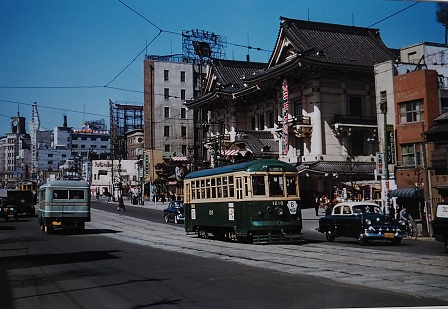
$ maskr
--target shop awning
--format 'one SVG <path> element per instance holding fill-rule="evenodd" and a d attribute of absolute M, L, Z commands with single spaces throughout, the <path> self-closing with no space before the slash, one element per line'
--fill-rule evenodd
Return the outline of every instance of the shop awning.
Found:
<path fill-rule="evenodd" d="M 391 190 L 390 193 L 390 197 L 413 198 L 417 198 L 422 196 L 421 191 L 420 189 L 414 188 L 398 188 L 400 189 Z"/>
<path fill-rule="evenodd" d="M 224 150 L 223 154 L 226 156 L 234 156 L 238 154 L 239 152 L 239 150 L 235 150 L 227 149 L 228 150 Z"/>
<path fill-rule="evenodd" d="M 185 156 L 172 156 L 171 159 L 174 162 L 188 162 L 188 158 Z"/>

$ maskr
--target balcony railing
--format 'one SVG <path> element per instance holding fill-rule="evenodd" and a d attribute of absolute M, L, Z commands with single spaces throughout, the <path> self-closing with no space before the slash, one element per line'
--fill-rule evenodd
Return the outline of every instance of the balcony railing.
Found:
<path fill-rule="evenodd" d="M 334 123 L 337 124 L 350 124 L 371 125 L 377 125 L 377 119 L 376 117 L 366 116 L 353 116 L 347 115 L 335 114 L 334 117 Z"/>

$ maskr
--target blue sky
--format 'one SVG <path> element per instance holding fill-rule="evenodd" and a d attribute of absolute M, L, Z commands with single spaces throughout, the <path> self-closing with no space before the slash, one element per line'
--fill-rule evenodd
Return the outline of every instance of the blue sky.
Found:
<path fill-rule="evenodd" d="M 0 135 L 10 131 L 10 118 L 19 112 L 30 121 L 33 102 L 37 102 L 42 128 L 50 129 L 63 123 L 63 116 L 67 114 L 69 127 L 80 128 L 82 120 L 109 119 L 109 100 L 123 104 L 143 104 L 143 71 L 142 64 L 145 52 L 151 55 L 182 54 L 182 37 L 175 33 L 196 29 L 213 32 L 226 38 L 228 43 L 225 51 L 228 59 L 245 60 L 248 49 L 236 45 L 259 47 L 265 51 L 250 50 L 251 61 L 267 62 L 278 34 L 280 16 L 305 20 L 367 27 L 415 3 L 415 1 L 357 0 L 291 0 L 273 1 L 263 0 L 193 1 L 147 0 L 20 0 L 12 1 L 0 0 Z M 373 26 L 379 30 L 384 43 L 390 48 L 398 48 L 426 41 L 444 43 L 444 29 L 435 19 L 436 2 L 421 2 L 408 9 Z M 144 16 L 146 20 L 128 8 L 129 7 Z M 146 43 L 153 41 L 150 45 L 145 49 Z"/>

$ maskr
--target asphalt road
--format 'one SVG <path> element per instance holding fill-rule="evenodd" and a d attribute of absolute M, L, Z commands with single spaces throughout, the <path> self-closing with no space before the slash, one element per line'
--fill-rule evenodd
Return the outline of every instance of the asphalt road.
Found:
<path fill-rule="evenodd" d="M 117 212 L 114 204 L 93 202 L 92 223 L 87 224 L 86 234 L 79 235 L 69 232 L 57 232 L 51 235 L 42 234 L 35 218 L 23 218 L 18 222 L 0 223 L 0 292 L 1 308 L 144 308 L 155 307 L 166 308 L 330 308 L 404 306 L 427 306 L 448 305 L 448 301 L 440 297 L 424 297 L 420 295 L 391 288 L 373 288 L 372 283 L 357 276 L 336 279 L 327 271 L 313 263 L 325 263 L 325 253 L 340 252 L 336 262 L 326 262 L 326 268 L 339 264 L 341 269 L 353 259 L 371 259 L 371 255 L 377 256 L 383 249 L 362 248 L 352 243 L 311 243 L 298 246 L 257 246 L 200 239 L 192 235 L 186 235 L 181 225 L 164 223 L 160 210 L 128 206 L 128 212 Z M 426 275 L 441 281 L 446 279 L 447 265 L 443 263 L 439 272 L 444 276 Z M 313 252 L 320 254 L 311 261 L 295 254 L 309 254 Z M 297 271 L 290 271 L 295 260 L 300 267 Z M 401 272 L 403 277 L 412 276 L 412 273 Z M 357 273 L 359 265 L 352 270 Z M 448 282 L 438 282 L 442 285 Z"/>

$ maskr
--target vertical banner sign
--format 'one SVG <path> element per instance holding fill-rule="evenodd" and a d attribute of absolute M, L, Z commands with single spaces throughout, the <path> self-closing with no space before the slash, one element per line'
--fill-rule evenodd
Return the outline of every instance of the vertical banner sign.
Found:
<path fill-rule="evenodd" d="M 388 153 L 388 164 L 395 164 L 395 136 L 394 129 L 393 125 L 387 125 L 387 150 L 386 150 Z"/>
<path fill-rule="evenodd" d="M 282 154 L 287 156 L 288 152 L 288 94 L 288 84 L 286 79 L 284 79 L 282 85 L 283 108 L 283 126 L 282 147 Z"/>
<path fill-rule="evenodd" d="M 384 153 L 376 153 L 376 165 L 377 173 L 379 176 L 383 176 L 384 174 Z"/>

